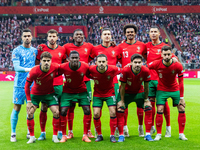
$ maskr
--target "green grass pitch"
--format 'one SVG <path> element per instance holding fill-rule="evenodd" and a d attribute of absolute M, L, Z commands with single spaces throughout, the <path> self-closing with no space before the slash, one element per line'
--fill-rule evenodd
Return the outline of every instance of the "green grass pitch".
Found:
<path fill-rule="evenodd" d="M 47 139 L 44 141 L 37 141 L 33 144 L 26 144 L 27 141 L 26 136 L 27 130 L 25 105 L 23 105 L 20 113 L 17 127 L 16 131 L 17 137 L 17 143 L 11 143 L 10 140 L 11 129 L 10 124 L 10 117 L 13 106 L 12 100 L 13 82 L 0 82 L 0 145 L 0 149 L 7 150 L 15 149 L 19 150 L 26 149 L 44 150 L 71 149 L 85 149 L 89 150 L 92 149 L 101 150 L 107 149 L 111 150 L 124 149 L 164 149 L 169 150 L 173 149 L 175 150 L 182 149 L 180 150 L 187 149 L 187 150 L 194 149 L 200 149 L 200 138 L 199 134 L 200 122 L 200 110 L 199 112 L 200 104 L 200 79 L 184 79 L 185 88 L 186 114 L 186 123 L 185 134 L 189 141 L 182 141 L 178 139 L 178 124 L 177 119 L 178 113 L 177 108 L 172 108 L 172 102 L 170 99 L 169 101 L 171 116 L 172 138 L 164 138 L 165 130 L 165 118 L 163 122 L 162 140 L 157 142 L 148 142 L 138 136 L 138 122 L 136 112 L 136 108 L 135 103 L 130 103 L 129 108 L 128 125 L 130 137 L 126 138 L 125 142 L 121 143 L 111 143 L 109 140 L 110 131 L 109 124 L 109 115 L 107 106 L 104 104 L 102 116 L 101 120 L 102 122 L 102 132 L 104 139 L 104 141 L 98 143 L 94 142 L 93 138 L 91 143 L 86 143 L 82 141 L 83 129 L 83 113 L 82 108 L 76 107 L 75 112 L 74 125 L 73 129 L 74 134 L 74 138 L 69 140 L 65 143 L 60 143 L 56 144 L 51 141 L 52 135 L 53 134 L 52 127 L 52 115 L 49 109 L 48 112 L 48 116 L 46 130 Z M 39 120 L 39 115 L 40 109 L 37 109 L 35 115 L 35 135 L 37 139 L 40 135 Z M 94 125 L 92 121 L 92 133 L 94 133 Z M 155 136 L 153 134 L 153 139 Z"/>

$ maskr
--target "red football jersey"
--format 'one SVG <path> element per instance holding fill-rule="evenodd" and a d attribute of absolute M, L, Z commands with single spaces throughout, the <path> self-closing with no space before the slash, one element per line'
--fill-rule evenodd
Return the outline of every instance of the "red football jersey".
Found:
<path fill-rule="evenodd" d="M 49 48 L 47 45 L 43 44 L 42 44 L 38 46 L 42 46 L 43 47 L 43 51 L 38 50 L 38 54 L 36 58 L 38 60 L 40 60 L 40 57 L 42 53 L 47 51 L 48 52 L 52 55 L 52 63 L 56 63 L 60 64 L 64 61 L 62 60 L 66 60 L 65 49 L 61 46 L 58 45 L 57 48 L 53 49 Z M 52 85 L 63 85 L 63 79 L 62 75 L 60 76 L 59 76 L 54 79 L 54 84 Z"/>
<path fill-rule="evenodd" d="M 42 66 L 38 65 L 32 68 L 27 77 L 27 82 L 33 83 L 31 82 L 35 81 L 34 82 L 33 86 L 31 90 L 31 94 L 38 95 L 43 95 L 50 94 L 54 92 L 54 88 L 53 85 L 54 79 L 58 74 L 59 67 L 60 65 L 56 63 L 52 63 L 48 72 L 43 72 L 40 67 Z"/>
<path fill-rule="evenodd" d="M 93 79 L 95 84 L 94 87 L 94 92 L 93 96 L 98 97 L 108 97 L 113 96 L 115 95 L 114 88 L 113 78 L 118 74 L 121 73 L 121 68 L 115 67 L 117 66 L 109 65 L 108 64 L 107 68 L 106 72 L 102 73 L 98 72 L 97 67 L 97 65 L 92 65 L 94 66 L 90 66 L 89 70 L 91 78 Z"/>
<path fill-rule="evenodd" d="M 75 50 L 75 51 L 79 52 L 80 60 L 81 61 L 86 62 L 84 63 L 88 63 L 89 62 L 89 58 L 91 51 L 92 50 L 94 46 L 93 45 L 89 43 L 83 42 L 84 43 L 80 46 L 77 46 L 73 43 L 68 43 L 63 46 L 65 50 L 65 52 L 69 58 L 69 56 L 70 52 Z M 88 79 L 85 75 L 84 80 L 84 81 L 88 81 L 91 79 Z"/>
<path fill-rule="evenodd" d="M 148 66 L 150 70 L 151 69 L 157 70 L 156 71 L 159 77 L 157 89 L 158 90 L 170 92 L 177 91 L 179 90 L 179 84 L 178 86 L 176 75 L 178 74 L 179 77 L 183 76 L 183 68 L 181 63 L 177 62 L 176 63 L 172 62 L 173 63 L 169 66 L 165 66 L 162 59 L 151 62 Z M 183 95 L 180 96 L 183 97 Z"/>
<path fill-rule="evenodd" d="M 132 66 L 127 67 L 123 68 L 122 72 L 120 76 L 120 81 L 126 83 L 125 89 L 125 93 L 131 94 L 135 94 L 144 92 L 144 89 L 142 83 L 143 81 L 147 82 L 150 81 L 150 72 L 148 68 L 144 66 L 141 67 L 141 71 L 137 74 L 134 73 L 132 69 Z"/>
<path fill-rule="evenodd" d="M 156 60 L 158 60 L 162 59 L 161 52 L 162 47 L 166 45 L 168 46 L 170 45 L 168 45 L 163 42 L 160 43 L 156 45 L 153 45 L 152 42 L 148 42 L 146 45 L 147 51 L 147 64 L 148 64 Z M 151 80 L 157 80 L 159 79 L 158 76 L 157 72 L 154 70 L 150 70 L 151 76 Z M 174 53 L 173 55 L 172 53 L 172 57 L 175 57 Z"/>
<path fill-rule="evenodd" d="M 133 44 L 130 44 L 125 42 L 118 45 L 118 46 L 120 49 L 121 53 L 121 57 L 122 67 L 126 66 L 127 64 L 131 62 L 131 56 L 136 53 L 140 54 L 141 55 L 146 59 L 146 47 L 144 43 L 139 41 L 137 41 Z"/>
<path fill-rule="evenodd" d="M 80 93 L 87 92 L 86 85 L 84 81 L 84 76 L 89 75 L 89 65 L 83 62 L 80 62 L 80 67 L 75 71 L 70 68 L 70 62 L 66 63 L 61 64 L 59 71 L 59 74 L 64 74 L 65 78 L 66 78 L 66 82 L 63 87 L 63 92 L 66 93 Z"/>
<path fill-rule="evenodd" d="M 113 46 L 108 47 L 104 47 L 104 46 L 100 44 L 101 45 L 96 46 L 93 48 L 91 53 L 90 58 L 93 59 L 99 55 L 100 54 L 105 54 L 107 57 L 108 65 L 115 65 L 115 67 L 120 57 L 120 50 L 117 46 L 113 47 Z M 118 83 L 117 76 L 114 79 L 114 83 Z"/>

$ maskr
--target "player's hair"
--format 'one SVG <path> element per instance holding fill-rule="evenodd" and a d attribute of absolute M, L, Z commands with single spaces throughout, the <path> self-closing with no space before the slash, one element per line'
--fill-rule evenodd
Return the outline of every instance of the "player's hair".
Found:
<path fill-rule="evenodd" d="M 32 33 L 30 29 L 28 28 L 22 30 L 22 35 L 24 32 L 28 32 Z"/>
<path fill-rule="evenodd" d="M 70 58 L 71 54 L 78 54 L 79 57 L 79 53 L 76 51 L 74 50 L 70 52 L 69 56 Z"/>
<path fill-rule="evenodd" d="M 84 33 L 82 29 L 76 29 L 75 31 L 74 29 L 73 35 L 74 37 L 75 32 L 78 31 L 82 31 Z"/>
<path fill-rule="evenodd" d="M 159 33 L 160 31 L 160 30 L 158 26 L 157 26 L 154 25 L 150 27 L 150 31 L 153 27 L 154 28 L 158 29 Z"/>
<path fill-rule="evenodd" d="M 170 46 L 165 45 L 165 46 L 162 47 L 161 52 L 163 51 L 167 51 L 170 50 L 171 51 L 172 50 Z"/>
<path fill-rule="evenodd" d="M 51 29 L 47 32 L 47 36 L 48 34 L 52 34 L 56 33 L 57 36 L 58 34 L 58 32 L 56 30 L 52 29 Z"/>
<path fill-rule="evenodd" d="M 131 57 L 131 61 L 132 63 L 134 59 L 141 59 L 142 61 L 143 57 L 143 56 L 139 54 L 135 53 L 137 54 L 133 54 Z"/>
<path fill-rule="evenodd" d="M 104 54 L 100 54 L 97 56 L 97 60 L 99 57 L 105 57 L 107 61 L 107 56 Z"/>
<path fill-rule="evenodd" d="M 103 33 L 103 31 L 110 31 L 110 33 L 112 33 L 110 28 L 103 28 L 101 33 Z"/>
<path fill-rule="evenodd" d="M 52 56 L 49 52 L 43 52 L 40 57 L 41 61 L 44 57 L 50 58 L 51 60 Z"/>
<path fill-rule="evenodd" d="M 125 26 L 124 24 L 123 31 L 125 35 L 126 33 L 126 29 L 131 28 L 133 28 L 136 34 L 137 34 L 138 30 L 137 26 L 133 24 L 126 24 Z"/>

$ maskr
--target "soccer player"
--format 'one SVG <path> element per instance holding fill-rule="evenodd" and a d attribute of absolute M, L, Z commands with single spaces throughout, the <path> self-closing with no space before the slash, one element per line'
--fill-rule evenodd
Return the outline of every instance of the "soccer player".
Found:
<path fill-rule="evenodd" d="M 55 63 L 62 64 L 60 63 L 66 62 L 66 60 L 65 49 L 61 46 L 56 43 L 56 42 L 58 39 L 58 33 L 56 30 L 52 29 L 47 32 L 47 38 L 48 44 L 46 45 L 44 44 L 38 45 L 42 47 L 42 51 L 40 50 L 38 50 L 38 54 L 36 58 L 36 64 L 39 64 L 40 62 L 40 57 L 42 53 L 47 51 L 48 52 L 52 55 L 52 62 Z M 40 122 L 41 134 L 38 140 L 42 140 L 46 139 L 46 133 L 45 129 L 47 117 L 47 104 L 46 104 L 42 101 L 41 109 L 40 114 Z M 59 76 L 55 78 L 54 79 L 54 90 L 57 97 L 60 100 L 63 88 L 63 79 L 62 75 Z M 61 127 L 59 125 L 58 138 L 61 139 L 62 137 Z"/>
<path fill-rule="evenodd" d="M 23 42 L 22 45 L 19 46 L 14 49 L 12 53 L 12 59 L 15 71 L 14 85 L 13 94 L 13 99 L 14 107 L 11 114 L 11 136 L 10 141 L 12 142 L 16 142 L 16 128 L 18 120 L 18 115 L 20 111 L 22 103 L 23 104 L 24 104 L 24 100 L 26 100 L 26 97 L 24 89 L 26 78 L 28 74 L 28 73 L 31 69 L 31 68 L 35 66 L 35 62 L 37 53 L 37 49 L 33 48 L 31 45 L 32 36 L 31 31 L 30 29 L 25 29 L 22 31 L 22 35 L 21 37 Z M 29 132 L 27 135 L 27 138 L 29 138 Z"/>
<path fill-rule="evenodd" d="M 146 133 L 145 140 L 152 141 L 153 141 L 150 134 L 152 117 L 152 113 L 151 104 L 148 98 L 149 86 L 150 76 L 150 72 L 148 68 L 144 66 L 142 66 L 143 64 L 143 57 L 139 54 L 133 54 L 131 58 L 131 66 L 123 68 L 120 79 L 121 82 L 120 93 L 117 98 L 118 103 L 117 104 L 118 113 L 117 111 L 118 124 L 119 134 L 120 134 L 118 142 L 123 142 L 125 139 L 123 133 L 123 124 L 124 120 L 123 109 L 128 107 L 128 105 L 132 102 L 136 102 L 137 106 L 138 107 L 145 110 L 145 119 Z M 144 82 L 144 88 L 142 84 L 142 83 Z"/>
<path fill-rule="evenodd" d="M 109 106 L 110 118 L 110 127 L 111 131 L 110 140 L 112 142 L 117 142 L 114 136 L 114 134 L 116 127 L 117 123 L 116 112 L 116 100 L 114 90 L 113 78 L 122 71 L 121 70 L 121 69 L 115 66 L 111 65 L 106 65 L 108 64 L 107 60 L 107 56 L 104 54 L 99 54 L 97 57 L 96 65 L 90 67 L 89 69 L 91 78 L 93 79 L 95 84 L 94 85 L 93 101 L 94 121 L 95 127 L 98 134 L 98 135 L 95 141 L 98 142 L 103 140 L 101 129 L 100 113 L 103 103 L 103 101 L 106 101 L 108 108 Z"/>
<path fill-rule="evenodd" d="M 91 111 L 90 110 L 90 101 L 86 86 L 84 80 L 85 75 L 89 75 L 89 65 L 83 62 L 78 61 L 80 60 L 79 53 L 76 51 L 71 51 L 69 55 L 69 62 L 67 63 L 62 64 L 59 70 L 59 74 L 64 74 L 64 75 L 66 79 L 66 83 L 64 84 L 63 91 L 61 98 L 61 123 L 62 131 L 63 135 L 61 141 L 62 143 L 67 141 L 66 130 L 66 118 L 67 112 L 69 108 L 72 104 L 72 102 L 74 99 L 78 100 L 79 104 L 79 106 L 82 106 L 84 114 L 84 120 L 83 118 L 84 128 L 84 132 L 82 140 L 86 142 L 91 142 L 91 141 L 88 137 L 88 131 L 90 127 L 91 118 L 90 115 Z"/>
<path fill-rule="evenodd" d="M 163 42 L 161 42 L 159 38 L 160 34 L 159 28 L 156 26 L 152 26 L 150 29 L 149 35 L 151 39 L 151 42 L 149 42 L 146 44 L 147 50 L 147 64 L 148 64 L 156 60 L 162 59 L 161 54 L 161 50 L 163 46 L 168 45 Z M 154 121 L 155 111 L 156 113 L 155 104 L 155 99 L 157 90 L 158 78 L 159 80 L 158 75 L 155 70 L 150 70 L 151 77 L 151 81 L 149 83 L 149 98 L 151 102 L 152 108 L 152 123 L 151 134 L 155 133 Z M 165 137 L 171 137 L 171 133 L 170 118 L 170 110 L 167 100 L 164 107 L 164 114 L 166 121 L 166 132 Z M 176 60 L 174 53 L 173 56 L 174 61 Z"/>
<path fill-rule="evenodd" d="M 34 120 L 33 115 L 36 110 L 39 106 L 40 101 L 46 103 L 48 107 L 50 107 L 51 110 L 53 114 L 53 123 L 52 121 L 53 127 L 53 136 L 52 140 L 54 143 L 58 143 L 59 141 L 57 137 L 58 128 L 59 124 L 59 111 L 58 100 L 54 92 L 53 82 L 55 77 L 57 76 L 58 68 L 59 70 L 59 65 L 55 63 L 56 64 L 51 64 L 51 60 L 52 56 L 49 52 L 45 52 L 41 54 L 40 58 L 41 65 L 38 65 L 33 68 L 32 69 L 27 77 L 27 80 L 25 86 L 25 91 L 27 99 L 27 125 L 30 132 L 30 138 L 27 144 L 33 143 L 37 140 L 36 139 L 34 135 Z M 30 93 L 30 87 L 33 82 L 34 80 L 34 84 Z"/>
<path fill-rule="evenodd" d="M 184 134 L 184 130 L 186 121 L 185 108 L 184 93 L 183 72 L 183 68 L 180 62 L 173 62 L 172 57 L 171 47 L 167 46 L 163 46 L 161 50 L 161 54 L 163 58 L 164 59 L 154 61 L 149 64 L 149 69 L 155 69 L 159 77 L 157 88 L 156 97 L 157 112 L 156 117 L 156 124 L 157 134 L 154 140 L 156 141 L 161 140 L 161 134 L 163 119 L 163 115 L 164 107 L 167 98 L 171 97 L 173 101 L 173 107 L 177 106 L 179 113 L 178 117 L 179 129 L 179 139 L 183 140 L 187 140 L 187 139 Z M 178 85 L 176 76 L 178 75 L 178 79 L 179 83 Z"/>
<path fill-rule="evenodd" d="M 125 34 L 126 38 L 126 41 L 118 45 L 118 46 L 121 50 L 121 59 L 122 67 L 126 66 L 129 62 L 130 63 L 131 56 L 136 53 L 142 55 L 146 60 L 146 47 L 144 43 L 136 40 L 135 38 L 138 31 L 138 27 L 133 24 L 128 24 L 123 27 L 124 36 Z M 137 107 L 137 113 L 139 125 L 138 129 L 140 138 L 141 137 L 144 137 L 143 124 L 143 109 L 139 107 Z M 124 127 L 124 133 L 125 137 L 129 137 L 128 129 L 127 125 L 128 109 L 127 107 L 125 110 L 124 117 L 125 115 L 124 122 L 125 120 Z"/>
<path fill-rule="evenodd" d="M 89 63 L 89 56 L 93 47 L 95 47 L 92 44 L 84 42 L 84 32 L 80 29 L 76 29 L 73 34 L 73 43 L 68 43 L 63 46 L 68 57 L 69 57 L 70 52 L 75 50 L 79 53 L 80 57 L 80 61 L 82 61 L 86 63 Z M 74 98 L 72 105 L 68 110 L 68 115 L 67 113 L 68 121 L 68 136 L 66 137 L 70 138 L 68 139 L 73 138 L 73 127 L 74 111 L 76 102 L 79 102 L 75 99 Z M 86 85 L 88 94 L 91 101 L 91 84 L 90 79 L 85 76 L 84 75 L 84 80 Z M 94 137 L 91 132 L 91 131 L 89 127 L 88 135 L 90 138 L 94 138 Z M 90 114 L 90 119 L 91 117 L 91 112 Z M 90 127 L 91 127 L 91 121 L 90 123 Z"/>

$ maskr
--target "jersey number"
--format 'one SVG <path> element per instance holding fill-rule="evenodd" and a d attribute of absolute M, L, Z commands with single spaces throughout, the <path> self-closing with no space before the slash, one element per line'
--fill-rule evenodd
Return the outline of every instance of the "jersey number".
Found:
<path fill-rule="evenodd" d="M 129 51 L 127 51 L 123 52 L 123 54 L 124 58 L 128 58 L 129 57 L 128 52 Z"/>

